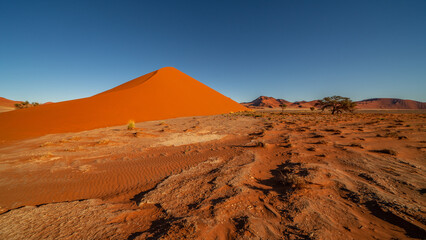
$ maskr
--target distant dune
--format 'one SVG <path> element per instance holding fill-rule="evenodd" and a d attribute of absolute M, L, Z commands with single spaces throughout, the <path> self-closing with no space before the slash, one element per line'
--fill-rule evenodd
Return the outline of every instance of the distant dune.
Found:
<path fill-rule="evenodd" d="M 292 103 L 282 99 L 276 99 L 272 97 L 262 96 L 261 96 L 251 102 L 245 103 L 241 103 L 244 105 L 249 107 L 251 106 L 262 107 L 266 107 L 273 108 L 280 107 L 281 104 L 285 104 L 288 105 Z"/>
<path fill-rule="evenodd" d="M 2 97 L 0 97 L 0 113 L 2 112 L 6 112 L 11 111 L 15 109 L 15 106 L 13 106 L 17 103 L 20 103 L 20 101 L 16 101 L 7 99 Z"/>
<path fill-rule="evenodd" d="M 42 105 L 35 107 L 0 113 L 0 140 L 13 140 L 40 136 L 53 133 L 74 132 L 92 129 L 126 124 L 130 119 L 138 122 L 189 116 L 211 115 L 246 110 L 245 107 L 174 68 L 166 67 L 142 76 L 114 88 L 91 97 L 68 101 Z"/>
<path fill-rule="evenodd" d="M 16 101 L 8 99 L 1 97 L 0 98 L 0 106 L 3 107 L 10 107 L 14 108 L 16 103 L 20 103 L 22 101 Z"/>
<path fill-rule="evenodd" d="M 368 100 L 357 101 L 357 108 L 360 109 L 426 109 L 426 103 L 411 100 L 407 100 L 392 98 L 373 98 Z M 305 101 L 291 102 L 281 99 L 276 99 L 272 97 L 261 96 L 251 102 L 243 103 L 242 104 L 248 107 L 258 107 L 277 108 L 282 103 L 286 104 L 288 108 L 309 108 L 315 105 L 319 100 L 308 101 L 310 102 Z"/>
<path fill-rule="evenodd" d="M 0 98 L 0 113 L 2 112 L 6 112 L 15 110 L 16 109 L 15 106 L 16 103 L 20 103 L 23 101 L 16 101 L 1 97 Z M 45 102 L 47 103 L 42 103 L 45 104 L 50 104 L 54 102 Z"/>
<path fill-rule="evenodd" d="M 373 98 L 371 99 L 370 99 L 359 101 L 357 103 L 358 108 L 363 109 L 426 109 L 426 103 L 424 102 L 420 102 L 411 100 L 407 100 L 392 98 Z"/>

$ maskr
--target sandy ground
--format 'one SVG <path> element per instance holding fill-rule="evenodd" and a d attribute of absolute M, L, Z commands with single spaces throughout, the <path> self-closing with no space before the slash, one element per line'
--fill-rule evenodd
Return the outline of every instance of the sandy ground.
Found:
<path fill-rule="evenodd" d="M 421 239 L 426 237 L 425 165 L 426 153 L 426 114 L 359 113 L 336 116 L 307 112 L 281 114 L 272 112 L 248 112 L 204 117 L 192 117 L 139 123 L 136 130 L 127 130 L 125 125 L 74 133 L 56 134 L 0 145 L 0 239 L 410 239 Z"/>
<path fill-rule="evenodd" d="M 0 106 L 0 114 L 2 112 L 6 112 L 11 111 L 16 109 L 13 107 Z"/>

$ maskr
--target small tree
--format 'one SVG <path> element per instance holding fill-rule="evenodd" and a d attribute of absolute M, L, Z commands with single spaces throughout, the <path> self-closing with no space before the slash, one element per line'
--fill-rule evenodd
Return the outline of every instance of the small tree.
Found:
<path fill-rule="evenodd" d="M 357 103 L 352 102 L 349 98 L 340 96 L 333 96 L 331 97 L 326 97 L 321 100 L 318 101 L 315 105 L 317 106 L 323 111 L 329 108 L 332 114 L 338 113 L 342 113 L 344 111 L 352 112 L 355 110 L 356 104 Z"/>
<path fill-rule="evenodd" d="M 310 110 L 313 111 L 315 110 L 315 107 L 310 107 Z"/>
<path fill-rule="evenodd" d="M 283 114 L 284 110 L 287 106 L 286 104 L 280 104 L 280 107 L 282 108 L 282 112 Z"/>

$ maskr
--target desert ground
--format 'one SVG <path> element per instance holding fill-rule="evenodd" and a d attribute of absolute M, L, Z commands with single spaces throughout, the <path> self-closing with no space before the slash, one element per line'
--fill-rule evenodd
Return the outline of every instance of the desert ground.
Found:
<path fill-rule="evenodd" d="M 0 114 L 2 112 L 6 112 L 15 110 L 16 109 L 12 107 L 0 106 Z"/>
<path fill-rule="evenodd" d="M 73 133 L 52 134 L 36 138 L 0 143 L 0 239 L 421 239 L 426 237 L 426 173 L 426 113 L 362 113 L 334 115 L 315 112 L 263 112 L 255 111 L 137 123 L 135 130 L 128 130 L 125 125 Z"/>

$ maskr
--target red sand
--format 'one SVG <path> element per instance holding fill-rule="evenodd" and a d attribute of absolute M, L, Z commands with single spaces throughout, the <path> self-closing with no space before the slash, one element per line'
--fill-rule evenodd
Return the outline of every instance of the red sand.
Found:
<path fill-rule="evenodd" d="M 16 103 L 20 103 L 22 101 L 16 101 L 8 99 L 1 97 L 0 98 L 0 106 L 7 107 L 15 107 L 15 105 Z"/>
<path fill-rule="evenodd" d="M 0 239 L 224 239 L 424 239 L 425 233 L 426 206 L 424 194 L 426 187 L 426 151 L 424 114 L 359 113 L 334 115 L 316 112 L 284 113 L 259 111 L 209 116 L 179 118 L 160 121 L 149 121 L 136 124 L 137 129 L 129 132 L 125 125 L 73 133 L 53 134 L 0 146 Z"/>
<path fill-rule="evenodd" d="M 37 107 L 2 113 L 0 115 L 0 140 L 15 140 L 40 136 L 53 133 L 74 132 L 92 129 L 125 124 L 130 120 L 138 122 L 189 116 L 213 115 L 247 110 L 243 106 L 174 68 L 167 67 L 140 77 L 114 88 L 91 97 L 39 106 Z"/>

